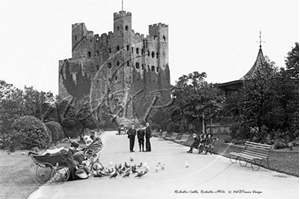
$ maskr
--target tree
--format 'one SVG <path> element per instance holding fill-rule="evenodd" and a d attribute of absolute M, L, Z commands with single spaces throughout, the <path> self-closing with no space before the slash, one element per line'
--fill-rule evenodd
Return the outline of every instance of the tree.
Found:
<path fill-rule="evenodd" d="M 288 56 L 287 56 L 285 61 L 287 70 L 289 71 L 291 78 L 298 79 L 299 81 L 299 44 L 297 41 L 295 44 L 295 48 L 294 46 L 291 51 L 288 52 Z"/>
<path fill-rule="evenodd" d="M 222 102 L 225 100 L 223 92 L 218 89 L 213 87 L 213 84 L 205 82 L 206 73 L 193 72 L 187 75 L 184 75 L 180 77 L 173 89 L 173 95 L 176 99 L 174 104 L 172 107 L 172 112 L 171 117 L 173 121 L 177 119 L 182 127 L 181 131 L 188 131 L 188 125 L 195 120 L 202 121 L 202 127 L 206 132 L 206 121 L 215 116 L 222 108 Z"/>

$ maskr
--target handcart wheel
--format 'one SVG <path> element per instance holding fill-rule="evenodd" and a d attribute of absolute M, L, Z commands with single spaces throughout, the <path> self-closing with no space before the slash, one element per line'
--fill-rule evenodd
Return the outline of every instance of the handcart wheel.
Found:
<path fill-rule="evenodd" d="M 56 183 L 62 183 L 66 181 L 67 181 L 70 176 L 70 172 L 68 167 L 62 166 L 58 166 L 53 169 L 53 176 L 52 174 L 53 182 Z"/>
<path fill-rule="evenodd" d="M 41 185 L 42 185 L 48 182 L 52 176 L 53 171 L 52 167 L 53 167 L 51 164 L 47 163 L 39 163 L 37 166 L 33 176 L 36 183 L 40 184 Z"/>

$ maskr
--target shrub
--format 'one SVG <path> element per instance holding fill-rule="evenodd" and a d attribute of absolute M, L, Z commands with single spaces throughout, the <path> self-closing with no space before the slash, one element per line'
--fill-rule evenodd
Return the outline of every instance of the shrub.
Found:
<path fill-rule="evenodd" d="M 63 130 L 61 126 L 58 122 L 52 121 L 46 123 L 45 124 L 49 129 L 52 135 L 52 142 L 55 144 L 59 141 L 63 139 L 65 136 L 63 132 Z"/>
<path fill-rule="evenodd" d="M 80 135 L 81 135 L 83 131 L 83 127 L 76 119 L 72 118 L 68 118 L 63 120 L 62 121 L 62 126 L 64 129 L 68 137 L 72 138 L 76 138 Z"/>
<path fill-rule="evenodd" d="M 276 141 L 274 145 L 274 149 L 280 149 L 287 148 L 286 144 L 285 144 L 282 142 Z"/>
<path fill-rule="evenodd" d="M 12 134 L 12 138 L 11 138 L 13 147 L 14 146 L 19 147 L 22 149 L 31 149 L 34 147 L 42 148 L 46 148 L 51 145 L 52 137 L 51 133 L 50 133 L 47 129 L 44 123 L 38 119 L 32 116 L 23 116 L 16 120 L 12 125 L 13 130 Z"/>

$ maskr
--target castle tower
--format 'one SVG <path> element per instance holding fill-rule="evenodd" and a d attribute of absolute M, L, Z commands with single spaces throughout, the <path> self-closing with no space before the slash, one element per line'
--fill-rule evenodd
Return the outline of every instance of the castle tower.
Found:
<path fill-rule="evenodd" d="M 99 121 L 103 121 L 103 117 L 106 115 L 123 118 L 129 120 L 136 119 L 140 121 L 146 121 L 154 112 L 153 106 L 159 106 L 170 102 L 170 78 L 168 50 L 168 26 L 162 23 L 154 24 L 149 26 L 149 34 L 145 37 L 143 34 L 135 33 L 132 27 L 132 14 L 123 10 L 113 14 L 113 31 L 99 35 L 92 32 L 87 29 L 84 23 L 72 24 L 72 58 L 59 61 L 59 95 L 62 97 L 72 96 L 79 99 L 86 95 L 90 95 L 92 108 L 97 108 L 98 112 Z"/>

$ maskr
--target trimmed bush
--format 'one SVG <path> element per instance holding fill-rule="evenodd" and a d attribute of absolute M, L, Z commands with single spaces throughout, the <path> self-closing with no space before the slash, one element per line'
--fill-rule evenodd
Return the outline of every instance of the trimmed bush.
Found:
<path fill-rule="evenodd" d="M 43 122 L 36 118 L 32 116 L 23 116 L 16 120 L 15 121 L 12 125 L 13 130 L 12 137 L 12 142 L 13 146 L 19 147 L 22 149 L 31 149 L 34 147 L 42 148 L 46 148 L 50 146 L 52 140 L 52 136 Z"/>
<path fill-rule="evenodd" d="M 63 132 L 63 130 L 61 126 L 58 122 L 52 121 L 46 123 L 45 124 L 49 129 L 52 135 L 52 142 L 55 144 L 59 141 L 63 139 L 65 136 Z"/>

